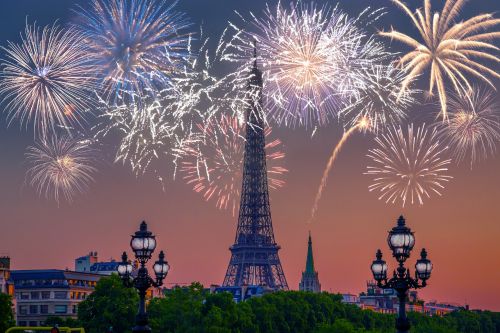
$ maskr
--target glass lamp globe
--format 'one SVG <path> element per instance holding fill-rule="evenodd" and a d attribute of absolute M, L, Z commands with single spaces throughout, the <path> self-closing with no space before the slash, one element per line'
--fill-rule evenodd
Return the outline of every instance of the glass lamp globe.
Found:
<path fill-rule="evenodd" d="M 122 256 L 122 260 L 118 266 L 117 269 L 118 275 L 123 278 L 129 276 L 132 271 L 132 267 L 130 263 L 128 262 L 128 258 L 126 252 L 123 252 Z"/>
<path fill-rule="evenodd" d="M 373 274 L 375 280 L 379 282 L 380 281 L 385 280 L 387 276 L 387 266 L 386 262 L 382 259 L 382 253 L 379 248 L 376 254 L 376 260 L 373 261 L 371 265 L 371 270 Z"/>
<path fill-rule="evenodd" d="M 424 281 L 430 278 L 431 273 L 433 267 L 431 262 L 427 257 L 427 253 L 425 249 L 422 249 L 421 254 L 421 258 L 417 260 L 416 265 L 415 263 L 415 268 L 417 275 L 418 278 Z"/>
<path fill-rule="evenodd" d="M 406 227 L 404 217 L 400 216 L 397 222 L 397 226 L 392 229 L 389 233 L 387 241 L 389 246 L 392 251 L 394 256 L 398 262 L 403 262 L 409 257 L 412 250 L 415 244 L 415 238 L 413 233 L 410 228 Z"/>
<path fill-rule="evenodd" d="M 161 251 L 159 256 L 159 260 L 154 263 L 153 269 L 158 280 L 163 280 L 167 275 L 170 268 L 168 264 L 169 263 L 164 260 L 164 253 L 165 252 Z"/>
<path fill-rule="evenodd" d="M 140 226 L 140 229 L 133 235 L 131 240 L 130 245 L 136 256 L 139 260 L 146 261 L 151 258 L 151 256 L 154 251 L 156 247 L 156 243 L 155 236 L 151 232 L 147 230 L 147 225 L 145 221 L 143 221 Z"/>
<path fill-rule="evenodd" d="M 121 277 L 125 277 L 127 274 L 127 265 L 122 263 L 120 263 L 117 268 L 118 275 Z"/>

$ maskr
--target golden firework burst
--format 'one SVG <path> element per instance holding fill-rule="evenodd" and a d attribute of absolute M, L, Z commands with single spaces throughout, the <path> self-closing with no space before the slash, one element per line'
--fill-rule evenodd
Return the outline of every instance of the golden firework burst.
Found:
<path fill-rule="evenodd" d="M 447 0 L 442 11 L 432 13 L 430 0 L 424 0 L 424 8 L 419 8 L 413 13 L 404 2 L 397 0 L 391 0 L 409 16 L 414 26 L 418 29 L 423 42 L 393 29 L 389 32 L 381 32 L 381 35 L 397 40 L 413 48 L 414 49 L 400 58 L 399 63 L 407 73 L 407 78 L 403 81 L 401 91 L 404 91 L 415 78 L 430 67 L 430 74 L 429 94 L 432 95 L 437 88 L 441 109 L 441 115 L 443 119 L 447 119 L 447 108 L 446 79 L 452 84 L 454 90 L 461 95 L 473 88 L 467 76 L 477 77 L 495 88 L 491 78 L 500 78 L 499 74 L 495 70 L 480 62 L 482 59 L 498 63 L 500 59 L 494 53 L 500 49 L 490 42 L 493 39 L 500 37 L 500 31 L 487 31 L 491 28 L 500 24 L 500 19 L 494 18 L 492 14 L 487 13 L 478 15 L 456 24 L 457 17 L 466 0 Z"/>

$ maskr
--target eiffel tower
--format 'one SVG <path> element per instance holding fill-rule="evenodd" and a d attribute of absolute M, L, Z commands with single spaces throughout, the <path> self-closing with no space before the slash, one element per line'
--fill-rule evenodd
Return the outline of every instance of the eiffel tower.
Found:
<path fill-rule="evenodd" d="M 247 89 L 249 106 L 247 110 L 246 137 L 243 171 L 243 180 L 237 230 L 234 245 L 230 247 L 231 257 L 223 283 L 223 287 L 244 286 L 265 286 L 274 290 L 288 290 L 288 285 L 280 261 L 278 254 L 280 247 L 276 242 L 274 237 L 269 200 L 265 145 L 265 124 L 262 111 L 262 73 L 257 67 L 256 49 L 254 46 L 254 64 L 251 70 Z"/>

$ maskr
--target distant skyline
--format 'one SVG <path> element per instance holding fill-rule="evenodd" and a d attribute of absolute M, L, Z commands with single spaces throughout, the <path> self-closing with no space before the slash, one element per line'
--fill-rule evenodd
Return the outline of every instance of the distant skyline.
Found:
<path fill-rule="evenodd" d="M 363 174 L 370 160 L 365 156 L 374 143 L 372 134 L 355 134 L 343 148 L 331 173 L 314 222 L 307 224 L 321 175 L 331 151 L 342 135 L 342 127 L 334 122 L 312 133 L 311 129 L 273 128 L 273 134 L 283 141 L 288 173 L 285 187 L 271 192 L 271 209 L 276 240 L 281 247 L 279 254 L 290 289 L 297 289 L 306 263 L 308 231 L 313 235 L 315 265 L 323 290 L 344 293 L 358 293 L 366 289 L 366 281 L 372 279 L 369 266 L 378 248 L 382 249 L 391 270 L 395 267 L 386 241 L 387 233 L 396 223 L 398 216 L 403 214 L 416 236 L 416 244 L 410 262 L 412 267 L 422 246 L 426 248 L 434 265 L 434 271 L 427 287 L 418 292 L 423 299 L 468 304 L 473 309 L 479 308 L 500 311 L 500 241 L 500 216 L 498 205 L 500 194 L 500 152 L 472 167 L 466 162 L 451 166 L 450 173 L 453 177 L 440 196 L 436 195 L 422 205 L 402 207 L 379 201 L 376 194 L 367 191 L 372 178 Z M 101 260 L 119 259 L 123 250 L 131 254 L 129 244 L 130 236 L 144 219 L 158 238 L 158 251 L 164 249 L 172 269 L 165 282 L 167 286 L 198 281 L 206 285 L 222 283 L 230 254 L 229 248 L 234 242 L 237 219 L 230 212 L 217 210 L 213 202 L 206 202 L 179 178 L 166 181 L 165 193 L 152 174 L 137 178 L 127 166 L 113 163 L 113 149 L 105 148 L 96 178 L 88 192 L 75 198 L 74 204 L 54 202 L 38 196 L 33 188 L 25 184 L 26 163 L 24 156 L 26 147 L 33 142 L 32 127 L 20 128 L 16 121 L 7 127 L 6 114 L 2 112 L 0 118 L 0 211 L 1 215 L 0 254 L 11 255 L 13 269 L 73 268 L 74 259 L 96 250 Z M 85 0 L 20 0 L 2 3 L 0 45 L 5 46 L 8 40 L 17 42 L 27 20 L 44 26 L 56 21 L 63 25 L 74 19 L 73 8 L 89 5 Z M 193 20 L 193 32 L 201 23 L 205 34 L 218 38 L 229 20 L 237 20 L 235 10 L 245 15 L 250 11 L 258 15 L 265 7 L 265 1 L 238 2 L 228 0 L 213 2 L 198 0 L 180 0 L 177 7 Z M 389 13 L 382 18 L 377 28 L 386 30 L 393 26 L 410 34 L 416 33 L 404 16 L 389 0 L 340 0 L 339 7 L 354 16 L 367 6 L 384 7 Z M 500 12 L 500 3 L 486 0 L 468 1 L 462 12 L 465 18 L 483 12 Z M 439 110 L 438 103 L 421 103 L 410 112 L 410 119 L 418 123 L 432 121 Z M 413 9 L 421 5 L 422 0 L 408 1 Z M 393 42 L 392 47 L 403 52 L 401 44 Z M 438 9 L 442 1 L 432 0 Z"/>

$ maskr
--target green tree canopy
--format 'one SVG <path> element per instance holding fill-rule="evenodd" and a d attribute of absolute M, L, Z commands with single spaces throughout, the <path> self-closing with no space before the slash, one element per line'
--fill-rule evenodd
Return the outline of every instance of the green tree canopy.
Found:
<path fill-rule="evenodd" d="M 12 300 L 10 295 L 2 293 L 0 293 L 0 332 L 4 332 L 10 327 L 14 326 L 15 322 L 12 310 Z"/>
<path fill-rule="evenodd" d="M 125 288 L 117 275 L 114 274 L 109 277 L 104 277 L 99 280 L 93 293 L 87 299 L 80 303 L 78 310 L 78 319 L 83 325 L 87 333 L 99 333 L 108 332 L 109 328 L 113 326 L 113 331 L 123 333 L 130 332 L 134 324 L 136 314 L 138 305 L 138 295 L 134 288 Z"/>
<path fill-rule="evenodd" d="M 178 287 L 168 291 L 163 298 L 155 298 L 147 305 L 153 333 L 394 333 L 395 316 L 361 309 L 354 305 L 344 304 L 340 295 L 291 291 L 272 293 L 250 299 L 244 302 L 234 303 L 232 294 L 226 293 L 210 294 L 197 282 L 188 287 Z M 95 292 L 79 306 L 79 317 L 88 333 L 103 333 L 112 325 L 115 332 L 129 332 L 134 323 L 134 314 L 136 313 L 137 295 L 134 291 L 123 287 L 117 276 L 100 280 Z M 462 310 L 442 317 L 436 316 L 431 317 L 420 313 L 408 313 L 413 328 L 410 333 L 500 333 L 500 314 L 487 311 L 468 311 Z"/>

